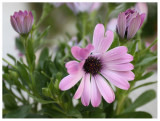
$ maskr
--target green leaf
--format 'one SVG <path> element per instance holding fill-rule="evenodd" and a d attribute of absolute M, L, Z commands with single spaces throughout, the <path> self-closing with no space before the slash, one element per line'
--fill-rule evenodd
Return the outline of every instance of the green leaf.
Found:
<path fill-rule="evenodd" d="M 3 96 L 3 100 L 4 106 L 8 109 L 15 109 L 19 106 L 17 106 L 17 102 L 15 100 L 14 96 L 10 94 L 4 94 Z"/>
<path fill-rule="evenodd" d="M 119 39 L 117 35 L 115 35 L 115 38 L 109 49 L 109 50 L 115 48 L 115 47 L 120 46 L 120 44 Z"/>
<path fill-rule="evenodd" d="M 143 66 L 149 64 L 151 64 L 149 63 L 157 60 L 157 56 L 151 56 L 153 57 L 148 57 L 143 59 L 134 66 Z"/>
<path fill-rule="evenodd" d="M 49 54 L 49 52 L 48 48 L 44 48 L 41 53 L 39 59 L 39 64 L 42 69 L 43 67 L 44 61 L 48 58 Z"/>
<path fill-rule="evenodd" d="M 138 111 L 139 112 L 134 112 L 124 113 L 120 115 L 115 116 L 115 118 L 152 118 L 152 115 L 146 112 Z"/>
<path fill-rule="evenodd" d="M 15 57 L 9 54 L 7 54 L 9 58 L 10 57 L 15 63 L 16 61 Z"/>
<path fill-rule="evenodd" d="M 133 105 L 131 105 L 127 108 L 123 111 L 125 112 L 131 112 L 135 110 L 137 108 L 144 105 L 149 102 L 153 100 L 156 96 L 156 94 L 154 90 L 149 90 L 145 92 L 140 95 L 132 104 Z"/>
<path fill-rule="evenodd" d="M 67 112 L 67 116 L 75 117 L 78 118 L 82 118 L 82 116 L 80 112 L 76 109 L 74 108 L 75 109 L 71 109 Z"/>
<path fill-rule="evenodd" d="M 153 82 L 151 82 L 145 83 L 136 87 L 135 87 L 132 89 L 130 90 L 133 91 L 141 87 L 147 86 L 153 84 L 157 83 L 157 81 Z"/>
<path fill-rule="evenodd" d="M 48 3 L 44 3 L 43 6 L 42 14 L 37 24 L 38 27 L 42 22 L 52 10 L 53 9 L 53 5 L 52 5 Z"/>
<path fill-rule="evenodd" d="M 16 41 L 15 45 L 16 43 L 16 48 L 21 52 L 24 54 L 25 52 L 23 42 L 22 43 L 23 39 L 22 41 L 20 37 L 18 37 L 17 36 Z"/>
<path fill-rule="evenodd" d="M 134 55 L 136 51 L 136 47 L 138 40 L 134 40 L 136 41 L 131 42 L 128 48 L 129 49 L 129 53 L 132 55 Z"/>
<path fill-rule="evenodd" d="M 57 102 L 52 101 L 44 100 L 40 98 L 38 98 L 33 95 L 29 94 L 30 98 L 31 97 L 38 102 L 44 104 L 55 103 Z"/>
<path fill-rule="evenodd" d="M 27 61 L 29 65 L 30 68 L 33 69 L 34 69 L 35 65 L 35 61 L 36 57 L 34 51 L 33 44 L 31 39 L 28 39 L 28 42 L 26 46 L 26 51 Z"/>
<path fill-rule="evenodd" d="M 93 118 L 105 118 L 106 116 L 106 114 L 102 111 L 104 110 L 98 109 L 97 110 L 90 112 L 90 117 Z"/>
<path fill-rule="evenodd" d="M 18 74 L 19 72 L 21 79 L 22 77 L 22 83 L 25 85 L 30 83 L 29 75 L 24 65 L 23 65 L 19 62 L 17 62 L 17 66 Z"/>
<path fill-rule="evenodd" d="M 28 114 L 31 108 L 31 105 L 25 105 L 23 106 L 22 106 L 15 110 L 10 112 L 4 116 L 6 117 L 4 118 L 25 118 Z"/>
<path fill-rule="evenodd" d="M 146 79 L 150 77 L 155 73 L 153 72 L 149 72 L 145 74 L 139 78 L 138 79 L 138 80 L 142 80 Z"/>

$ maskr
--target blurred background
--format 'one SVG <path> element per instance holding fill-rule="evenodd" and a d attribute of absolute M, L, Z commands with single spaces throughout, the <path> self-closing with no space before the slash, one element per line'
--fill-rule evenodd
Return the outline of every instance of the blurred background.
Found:
<path fill-rule="evenodd" d="M 54 51 L 54 48 L 59 40 L 62 41 L 66 41 L 66 34 L 70 36 L 74 36 L 77 34 L 76 23 L 76 18 L 77 20 L 75 13 L 70 10 L 66 5 L 62 5 L 58 7 L 56 7 L 53 3 L 49 3 L 53 5 L 53 10 L 49 15 L 46 20 L 45 19 L 41 25 L 42 30 L 48 26 L 49 25 L 51 25 L 51 31 L 50 29 L 49 34 L 47 37 L 48 42 L 45 46 L 49 47 L 51 51 Z M 7 60 L 12 63 L 12 61 L 7 57 L 7 53 L 11 54 L 12 55 L 18 59 L 21 55 L 22 56 L 16 48 L 15 41 L 15 39 L 18 35 L 13 29 L 10 23 L 10 17 L 15 11 L 24 10 L 31 10 L 35 12 L 37 21 L 40 17 L 42 10 L 42 3 L 3 3 L 3 19 L 2 17 L 3 23 L 3 50 L 2 48 L 3 53 L 3 57 Z M 148 9 L 148 14 L 147 19 L 142 31 L 142 37 L 145 42 L 150 43 L 157 38 L 157 3 L 147 3 Z M 157 116 L 157 98 L 155 99 L 149 103 L 137 109 L 137 110 L 142 111 L 146 111 L 152 114 L 152 115 L 155 119 Z M 106 4 L 108 3 L 102 3 L 102 4 L 99 10 L 98 9 L 99 14 L 97 15 L 101 16 L 101 22 L 105 22 L 104 21 L 107 15 L 108 10 L 109 6 L 111 8 L 113 8 L 121 3 L 112 3 Z M 134 100 L 142 93 L 149 89 L 154 89 L 157 93 L 157 84 L 152 84 L 154 85 L 147 86 L 140 88 L 135 91 L 132 92 L 130 96 L 132 100 Z M 141 81 L 136 83 L 138 85 L 145 82 L 156 81 L 157 79 L 157 65 L 153 65 L 150 69 L 154 70 L 155 74 L 151 77 L 146 80 Z M 128 6 L 133 6 L 136 4 L 134 3 L 129 3 Z M 116 15 L 111 15 L 109 19 L 116 17 Z M 156 49 L 156 45 L 153 49 L 154 52 Z M 39 53 L 37 51 L 36 55 L 38 56 Z M 4 61 L 3 64 L 5 64 Z"/>

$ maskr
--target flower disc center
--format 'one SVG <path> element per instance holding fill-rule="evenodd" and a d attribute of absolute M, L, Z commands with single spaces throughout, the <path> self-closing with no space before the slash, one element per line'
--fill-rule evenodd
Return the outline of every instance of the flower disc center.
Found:
<path fill-rule="evenodd" d="M 98 57 L 89 56 L 86 60 L 84 64 L 83 68 L 86 73 L 91 73 L 89 74 L 96 75 L 99 71 L 100 73 L 101 68 L 102 70 L 102 65 L 100 59 L 96 58 Z"/>

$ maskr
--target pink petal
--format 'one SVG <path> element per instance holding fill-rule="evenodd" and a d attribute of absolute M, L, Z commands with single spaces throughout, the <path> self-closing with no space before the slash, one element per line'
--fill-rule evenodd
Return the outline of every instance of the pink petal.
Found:
<path fill-rule="evenodd" d="M 75 74 L 82 70 L 83 64 L 84 66 L 84 61 L 80 62 L 80 63 L 76 61 L 70 61 L 65 64 L 65 65 L 67 69 L 67 72 L 70 74 Z"/>
<path fill-rule="evenodd" d="M 117 25 L 118 33 L 122 39 L 123 38 L 124 38 L 125 33 L 126 29 L 126 17 L 124 12 L 123 12 L 119 14 L 118 16 Z"/>
<path fill-rule="evenodd" d="M 134 80 L 135 76 L 133 72 L 131 71 L 114 71 L 114 73 L 120 76 L 128 81 L 130 81 Z"/>
<path fill-rule="evenodd" d="M 69 75 L 65 77 L 60 81 L 59 88 L 62 90 L 67 90 L 74 86 L 82 77 L 82 73 L 78 73 L 80 74 L 73 75 Z"/>
<path fill-rule="evenodd" d="M 74 96 L 74 99 L 79 99 L 81 96 L 83 92 L 84 86 L 84 82 L 86 77 L 84 76 L 82 79 L 82 80 Z"/>
<path fill-rule="evenodd" d="M 101 73 L 106 79 L 119 88 L 126 90 L 128 90 L 130 86 L 127 80 L 126 80 L 117 74 L 114 73 L 114 71 L 111 71 L 106 69 L 101 72 Z"/>
<path fill-rule="evenodd" d="M 97 48 L 94 49 L 95 52 L 98 52 L 100 45 L 100 44 L 104 37 L 105 28 L 104 28 L 103 24 L 97 24 L 94 30 L 93 39 L 93 46 Z"/>
<path fill-rule="evenodd" d="M 134 66 L 130 63 L 126 63 L 124 64 L 118 64 L 120 65 L 115 64 L 111 65 L 107 65 L 106 68 L 110 70 L 121 71 L 129 71 L 134 69 Z"/>
<path fill-rule="evenodd" d="M 108 31 L 107 30 L 106 35 L 100 43 L 99 45 L 99 49 L 96 51 L 100 53 L 105 53 L 109 48 L 111 45 L 113 41 L 114 35 L 112 31 Z M 96 47 L 96 46 L 95 45 L 95 47 Z"/>
<path fill-rule="evenodd" d="M 105 61 L 104 59 L 105 65 L 121 64 L 128 63 L 132 61 L 133 60 L 133 56 L 129 54 L 126 54 L 121 57 L 115 60 Z"/>
<path fill-rule="evenodd" d="M 107 25 L 107 30 L 110 30 L 114 32 L 116 31 L 117 19 L 118 18 L 114 18 L 110 20 Z"/>
<path fill-rule="evenodd" d="M 144 13 L 140 15 L 141 17 L 141 21 L 139 29 L 141 27 L 146 17 L 146 14 Z"/>
<path fill-rule="evenodd" d="M 102 56 L 103 60 L 101 61 L 106 61 L 104 62 L 109 61 L 121 58 L 124 54 L 127 54 L 128 49 L 124 46 L 121 46 L 114 48 L 105 53 L 103 57 Z"/>
<path fill-rule="evenodd" d="M 98 107 L 100 105 L 101 101 L 101 96 L 95 81 L 94 77 L 92 75 L 91 80 L 91 102 L 93 107 Z"/>
<path fill-rule="evenodd" d="M 84 106 L 88 106 L 90 102 L 90 74 L 86 74 L 88 75 L 85 75 L 84 85 L 84 89 L 81 97 L 81 101 Z"/>
<path fill-rule="evenodd" d="M 111 103 L 115 100 L 115 95 L 112 89 L 108 84 L 107 81 L 103 80 L 105 79 L 99 75 L 95 77 L 96 83 L 99 90 L 99 91 L 103 97 L 106 101 L 106 102 Z"/>
<path fill-rule="evenodd" d="M 90 54 L 91 52 L 94 48 L 90 43 L 86 48 L 81 48 L 77 46 L 72 47 L 71 50 L 72 54 L 76 59 L 81 61 L 86 59 Z"/>
<path fill-rule="evenodd" d="M 10 19 L 11 23 L 12 26 L 16 32 L 20 33 L 17 23 L 14 17 L 12 15 Z"/>
<path fill-rule="evenodd" d="M 127 38 L 128 40 L 132 38 L 133 36 L 134 38 L 134 36 L 138 30 L 140 26 L 141 22 L 141 18 L 140 15 L 137 15 L 137 17 L 133 19 L 132 20 L 129 26 L 128 27 L 127 34 Z"/>

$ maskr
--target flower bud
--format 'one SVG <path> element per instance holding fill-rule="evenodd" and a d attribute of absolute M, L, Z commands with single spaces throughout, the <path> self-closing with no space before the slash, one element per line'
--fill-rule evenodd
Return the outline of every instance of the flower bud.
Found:
<path fill-rule="evenodd" d="M 19 33 L 20 34 L 28 34 L 32 28 L 33 23 L 34 19 L 31 11 L 26 11 L 26 9 L 23 13 L 21 10 L 19 12 L 15 12 L 13 16 L 10 17 L 11 24 L 15 31 Z"/>
<path fill-rule="evenodd" d="M 145 13 L 139 14 L 137 11 L 129 9 L 124 12 L 121 12 L 118 16 L 117 25 L 117 29 L 116 27 L 118 35 L 119 35 L 123 40 L 126 36 L 127 40 L 129 40 L 134 37 L 137 31 L 139 30 L 143 23 L 146 16 L 146 14 Z"/>

